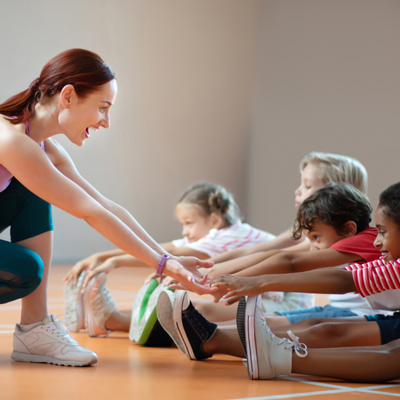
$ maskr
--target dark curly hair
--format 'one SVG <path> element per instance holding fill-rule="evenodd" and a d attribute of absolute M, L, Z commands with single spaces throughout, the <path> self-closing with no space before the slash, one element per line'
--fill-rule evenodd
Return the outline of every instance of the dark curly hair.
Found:
<path fill-rule="evenodd" d="M 368 199 L 363 193 L 350 184 L 341 182 L 342 183 L 328 183 L 325 187 L 318 190 L 305 200 L 299 208 L 293 228 L 293 239 L 300 239 L 303 230 L 311 230 L 315 222 L 322 222 L 332 226 L 339 235 L 344 235 L 346 232 L 345 224 L 349 221 L 355 222 L 357 229 L 357 233 L 367 228 L 371 220 L 372 208 Z"/>
<path fill-rule="evenodd" d="M 400 227 L 400 181 L 390 186 L 381 193 L 379 199 L 379 206 L 382 210 L 385 215 L 391 219 Z"/>

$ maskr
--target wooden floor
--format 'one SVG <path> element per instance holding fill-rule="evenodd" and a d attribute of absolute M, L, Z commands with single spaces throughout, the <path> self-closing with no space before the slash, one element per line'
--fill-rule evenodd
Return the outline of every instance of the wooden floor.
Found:
<path fill-rule="evenodd" d="M 80 368 L 63 367 L 44 364 L 34 364 L 13 362 L 10 358 L 14 325 L 19 320 L 20 300 L 0 306 L 0 376 L 1 382 L 0 399 L 58 400 L 71 399 L 158 399 L 194 400 L 207 399 L 264 399 L 311 398 L 316 400 L 357 399 L 387 399 L 400 396 L 400 387 L 396 384 L 372 385 L 352 384 L 326 379 L 296 375 L 287 378 L 267 381 L 252 381 L 248 379 L 246 368 L 239 359 L 227 356 L 215 356 L 209 360 L 200 362 L 190 361 L 177 348 L 161 349 L 141 347 L 129 341 L 127 333 L 115 333 L 106 338 L 89 338 L 84 332 L 72 335 L 82 345 L 98 353 L 99 361 L 95 366 Z M 130 308 L 135 294 L 147 274 L 147 270 L 119 269 L 109 275 L 108 286 L 119 307 Z M 64 313 L 63 287 L 62 278 L 67 270 L 68 266 L 53 266 L 49 294 L 50 312 L 57 315 Z"/>

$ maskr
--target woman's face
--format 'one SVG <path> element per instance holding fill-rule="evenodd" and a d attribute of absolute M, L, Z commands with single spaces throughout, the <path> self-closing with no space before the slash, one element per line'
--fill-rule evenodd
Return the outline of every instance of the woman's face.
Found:
<path fill-rule="evenodd" d="M 83 99 L 78 97 L 74 89 L 71 94 L 63 104 L 63 108 L 59 116 L 59 124 L 63 129 L 63 133 L 68 137 L 70 141 L 80 146 L 84 145 L 85 140 L 89 138 L 91 129 L 95 131 L 101 127 L 108 128 L 110 125 L 109 108 L 114 104 L 117 94 L 117 84 L 115 79 L 101 86 L 98 91 L 92 93 Z"/>
<path fill-rule="evenodd" d="M 301 185 L 296 189 L 295 194 L 295 205 L 298 209 L 302 203 L 317 190 L 322 188 L 326 185 L 324 183 L 318 175 L 318 167 L 310 162 L 303 170 L 301 174 Z"/>

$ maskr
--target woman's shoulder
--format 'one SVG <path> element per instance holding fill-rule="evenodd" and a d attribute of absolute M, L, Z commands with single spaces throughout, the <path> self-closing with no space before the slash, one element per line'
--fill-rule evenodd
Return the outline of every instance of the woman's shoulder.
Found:
<path fill-rule="evenodd" d="M 25 125 L 24 123 L 16 124 L 12 124 L 9 119 L 5 116 L 0 114 L 0 134 L 5 137 L 11 134 L 20 133 L 22 134 L 25 133 Z"/>
<path fill-rule="evenodd" d="M 7 150 L 9 146 L 13 146 L 17 144 L 22 140 L 26 138 L 25 130 L 25 126 L 23 123 L 14 125 L 5 117 L 0 114 L 0 140 L 1 146 L 0 146 L 3 150 Z"/>

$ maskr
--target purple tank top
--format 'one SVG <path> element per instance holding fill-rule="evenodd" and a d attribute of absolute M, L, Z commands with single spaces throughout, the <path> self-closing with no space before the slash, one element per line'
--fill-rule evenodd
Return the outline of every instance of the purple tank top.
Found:
<path fill-rule="evenodd" d="M 4 166 L 0 166 L 0 192 L 4 191 L 9 185 L 10 184 L 13 177 L 13 176 Z M 30 122 L 29 120 L 25 123 L 26 129 L 26 133 L 30 138 Z M 45 150 L 44 143 L 45 142 L 41 142 L 40 145 L 43 150 Z"/>

